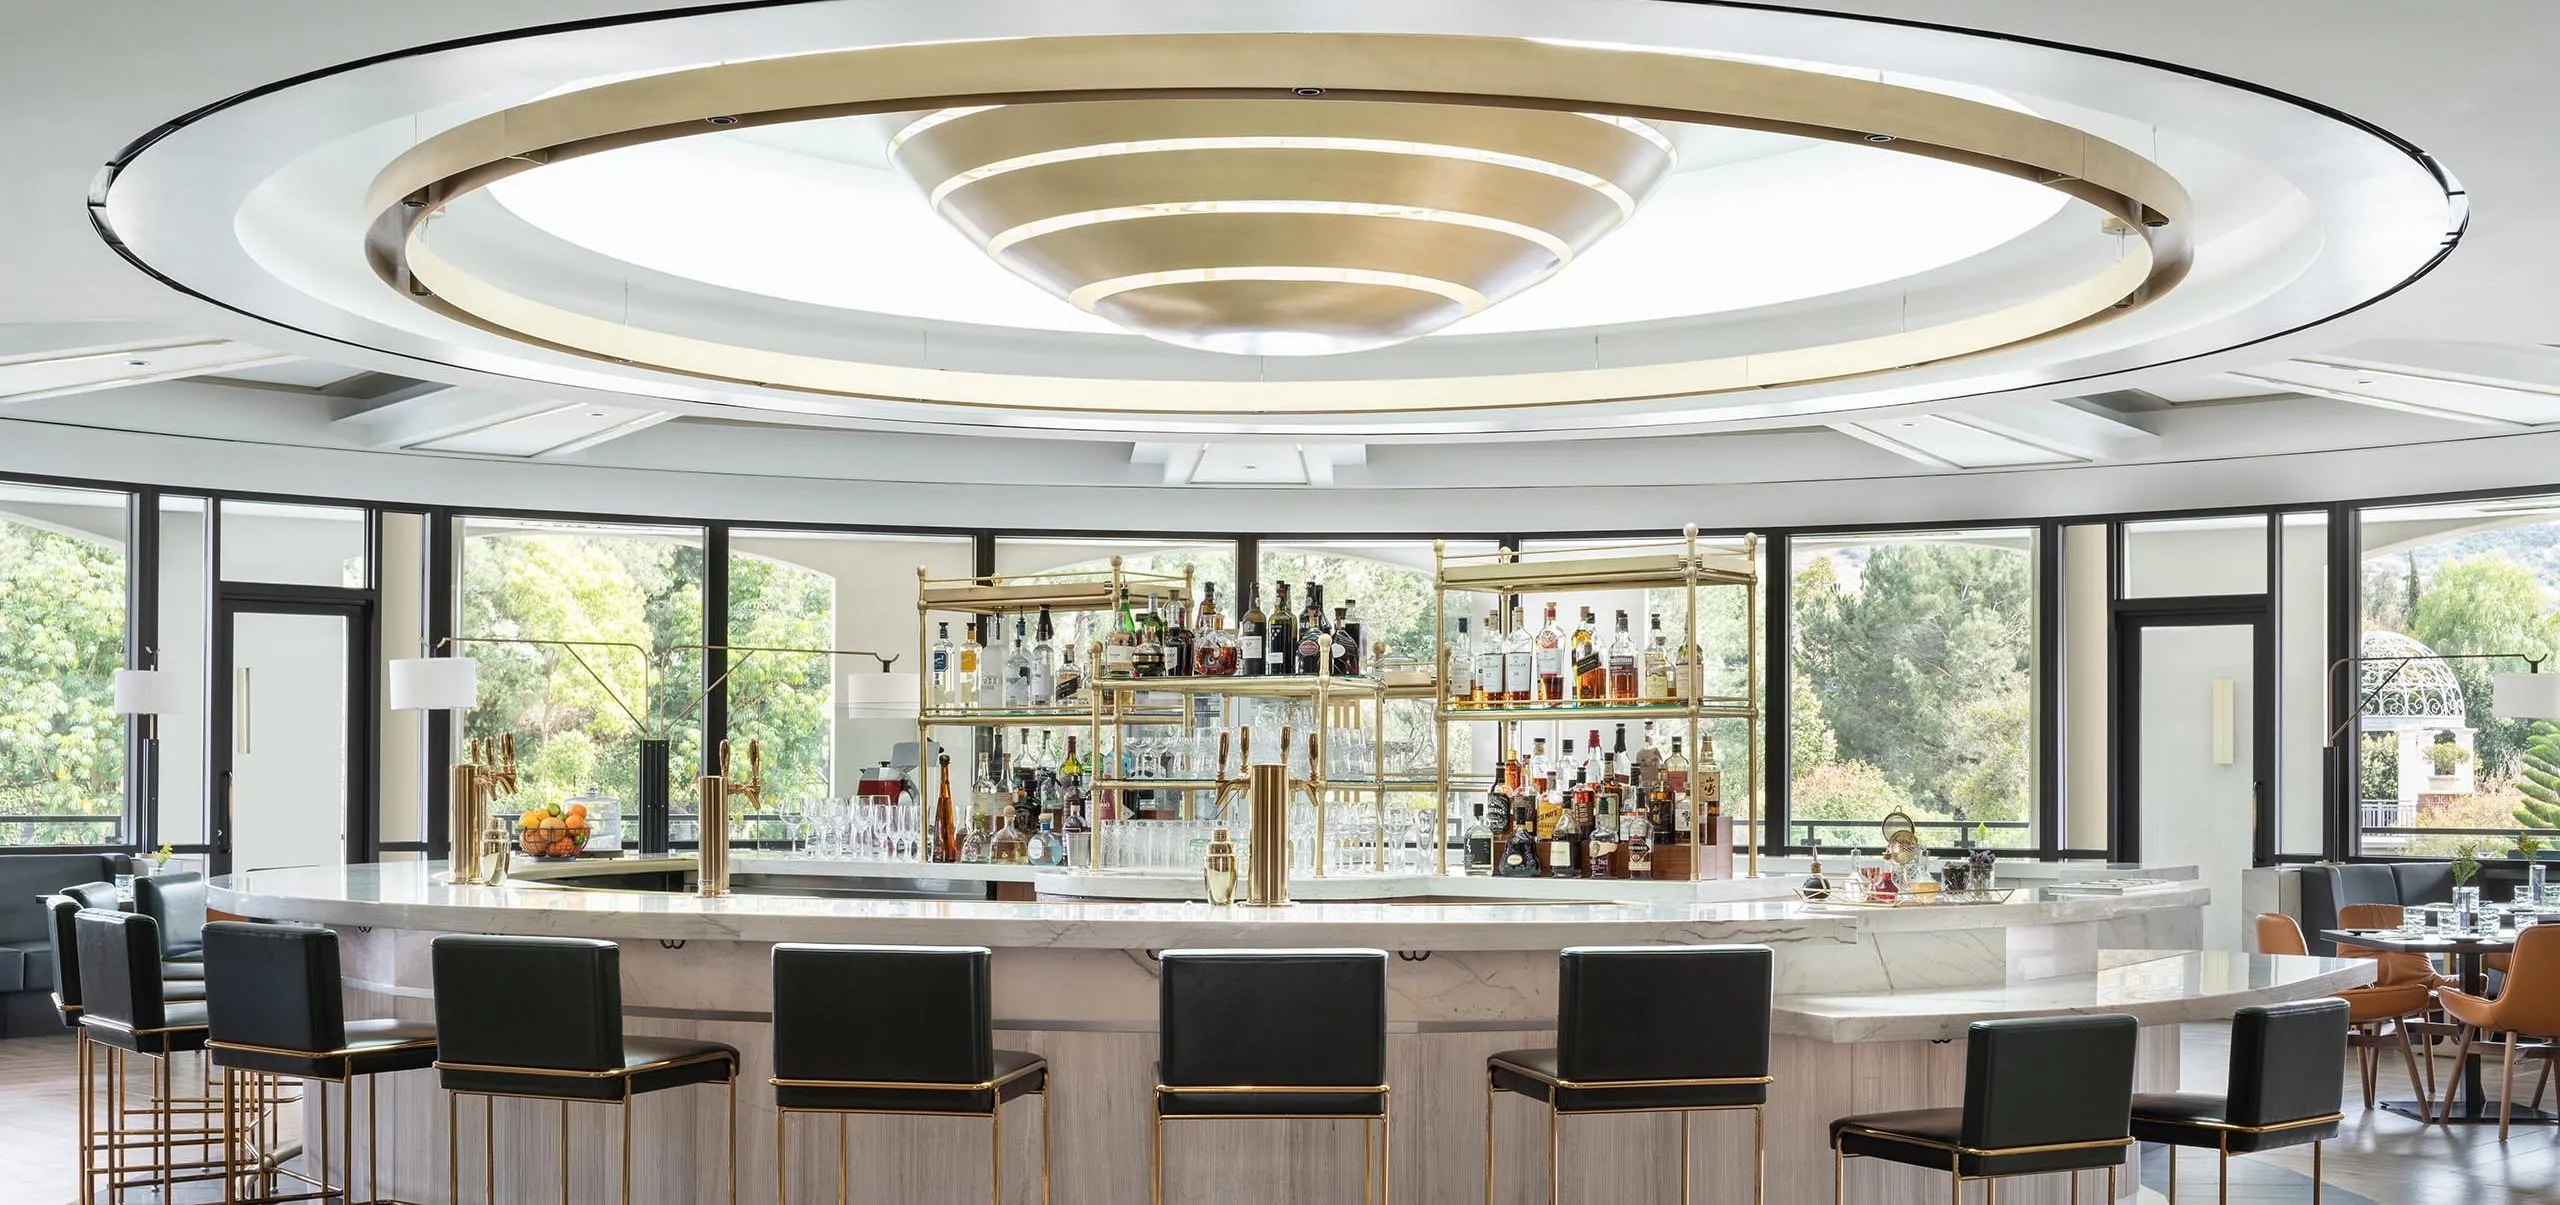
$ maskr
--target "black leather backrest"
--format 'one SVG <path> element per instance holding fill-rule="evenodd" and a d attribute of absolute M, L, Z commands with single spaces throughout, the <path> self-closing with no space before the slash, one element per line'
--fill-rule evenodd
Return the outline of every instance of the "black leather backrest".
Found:
<path fill-rule="evenodd" d="M 2233 1019 L 2226 1119 L 2238 1125 L 2268 1125 L 2339 1113 L 2348 1025 L 2348 1003 L 2343 999 L 2325 998 L 2238 1009 Z"/>
<path fill-rule="evenodd" d="M 1385 1084 L 1386 954 L 1379 950 L 1168 950 L 1160 958 L 1160 1073 L 1166 1085 L 1369 1086 Z"/>
<path fill-rule="evenodd" d="M 338 1050 L 346 1045 L 337 935 L 329 929 L 310 925 L 215 922 L 203 929 L 205 988 L 211 1041 L 314 1053 Z"/>
<path fill-rule="evenodd" d="M 78 901 L 66 895 L 53 895 L 43 901 L 48 920 L 47 937 L 54 960 L 54 990 L 62 1006 L 79 1007 L 83 1003 L 75 917 L 81 909 Z"/>
<path fill-rule="evenodd" d="M 981 1083 L 992 1075 L 991 956 L 986 948 L 779 944 L 772 951 L 775 1075 L 784 1079 L 934 1083 Z"/>
<path fill-rule="evenodd" d="M 151 917 L 158 923 L 164 943 L 201 944 L 207 920 L 207 902 L 206 885 L 202 875 L 192 872 L 176 874 L 138 877 L 134 883 L 135 910 Z"/>
<path fill-rule="evenodd" d="M 112 881 L 98 881 L 75 884 L 62 889 L 62 893 L 78 902 L 81 908 L 109 911 L 121 911 L 121 902 Z"/>
<path fill-rule="evenodd" d="M 431 954 L 439 1062 L 488 1066 L 521 1066 L 567 1070 L 610 1070 L 622 1066 L 622 1025 L 618 949 L 612 942 L 589 939 L 446 934 L 433 940 Z"/>
<path fill-rule="evenodd" d="M 2398 863 L 2390 864 L 2396 881 L 2394 897 L 2383 901 L 2409 906 L 2450 903 L 2454 886 L 2450 861 Z"/>
<path fill-rule="evenodd" d="M 1558 1072 L 1564 1079 L 1586 1082 L 1668 1079 L 1757 1077 L 1769 1074 L 1774 957 L 1766 946 L 1569 947 L 1559 955 Z"/>
<path fill-rule="evenodd" d="M 44 939 L 47 922 L 39 903 L 43 895 L 62 892 L 66 886 L 121 874 L 122 855 L 14 852 L 0 855 L 0 942 L 30 942 Z"/>
<path fill-rule="evenodd" d="M 1970 1028 L 1961 1144 L 1987 1150 L 2118 1139 L 2129 1135 L 2137 1023 L 2130 1015 L 2099 1015 L 1976 1022 Z"/>
<path fill-rule="evenodd" d="M 2400 884 L 2390 864 L 2374 863 L 2306 865 L 2299 874 L 2299 920 L 2305 935 L 2307 950 L 2314 956 L 2335 957 L 2335 943 L 2321 937 L 2321 932 L 2338 927 L 2339 908 L 2358 903 L 2401 904 Z"/>
<path fill-rule="evenodd" d="M 85 908 L 74 917 L 84 1017 L 119 1022 L 138 1030 L 158 1029 L 166 1023 L 160 975 L 160 945 L 155 923 L 147 916 Z"/>

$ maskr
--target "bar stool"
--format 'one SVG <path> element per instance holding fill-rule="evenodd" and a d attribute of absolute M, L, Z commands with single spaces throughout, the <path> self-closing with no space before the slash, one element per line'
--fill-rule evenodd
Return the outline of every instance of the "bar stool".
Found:
<path fill-rule="evenodd" d="M 992 1048 L 991 952 L 984 948 L 778 944 L 772 954 L 776 1120 L 777 1201 L 788 1201 L 787 1119 L 794 1113 L 836 1114 L 839 1200 L 846 1197 L 845 1118 L 855 1114 L 983 1116 L 990 1121 L 991 1200 L 1002 1203 L 1001 1109 L 1007 1101 L 1037 1093 L 1041 1103 L 1041 1201 L 1050 1199 L 1048 1067 L 1041 1055 Z"/>
<path fill-rule="evenodd" d="M 573 1101 L 620 1105 L 622 1201 L 631 1200 L 631 1103 L 639 1095 L 695 1084 L 726 1084 L 729 1201 L 736 1203 L 736 1049 L 725 1044 L 689 1039 L 629 1036 L 623 1033 L 618 947 L 609 941 L 567 938 L 443 935 L 431 942 L 438 1071 L 448 1106 L 448 1202 L 459 1205 L 459 1100 L 469 1094 L 486 1099 L 485 1200 L 495 1205 L 494 1101 L 500 1096 L 553 1101 L 559 1105 L 561 1203 L 569 1202 L 568 1107 Z M 539 1001 L 546 1026 L 541 1042 L 527 1042 L 521 1036 L 529 1002 Z"/>
<path fill-rule="evenodd" d="M 1497 1090 L 1543 1101 L 1549 1109 L 1550 1203 L 1559 1196 L 1558 1122 L 1559 1116 L 1675 1112 L 1680 1116 L 1680 1180 L 1682 1205 L 1690 1201 L 1689 1115 L 1695 1111 L 1751 1109 L 1755 1121 L 1754 1203 L 1763 1199 L 1765 1133 L 1763 1112 L 1769 1085 L 1774 956 L 1768 946 L 1570 947 L 1559 955 L 1557 1047 L 1500 1052 L 1488 1058 L 1486 1097 L 1486 1200 L 1495 1196 L 1493 1106 Z"/>
<path fill-rule="evenodd" d="M 2181 1145 L 2218 1150 L 2221 1196 L 2229 1195 L 2229 1159 L 2233 1153 L 2245 1154 L 2308 1143 L 2312 1144 L 2312 1202 L 2321 1201 L 2321 1143 L 2338 1133 L 2350 1007 L 2345 1000 L 2325 998 L 2277 1005 L 2242 1007 L 2234 1014 L 2226 1094 L 2146 1093 L 2132 1097 L 2131 1132 L 2138 1141 L 2164 1144 L 2168 1149 L 2170 1183 L 2168 1199 L 2176 1202 L 2176 1154 Z"/>
<path fill-rule="evenodd" d="M 293 1078 L 337 1083 L 343 1094 L 339 1149 L 348 1171 L 341 1185 L 328 1184 L 330 1131 L 326 1091 L 316 1093 L 317 1120 L 307 1131 L 317 1138 L 313 1175 L 269 1167 L 270 1151 L 260 1151 L 260 1167 L 308 1183 L 315 1192 L 276 1196 L 269 1176 L 260 1176 L 265 1196 L 239 1197 L 241 1110 L 234 1105 L 223 1110 L 223 1154 L 227 1201 L 255 1205 L 334 1196 L 353 1205 L 353 1083 L 364 1077 L 369 1093 L 369 1202 L 379 1202 L 379 1075 L 430 1068 L 435 1060 L 435 1032 L 432 1024 L 385 1019 L 347 1021 L 344 1016 L 337 934 L 311 925 L 217 922 L 204 926 L 202 950 L 208 976 L 208 1056 L 222 1071 L 223 1100 L 240 1102 L 244 1082 Z"/>
<path fill-rule="evenodd" d="M 204 934 L 208 916 L 207 886 L 202 875 L 194 872 L 135 877 L 133 891 L 135 912 L 152 917 L 161 930 L 163 962 L 203 962 Z"/>
<path fill-rule="evenodd" d="M 75 918 L 83 906 L 71 896 L 56 894 L 43 901 L 48 915 L 47 938 L 53 961 L 52 1003 L 66 1028 L 73 1033 L 79 1118 L 79 1162 L 82 1203 L 93 1200 L 94 1178 L 98 1173 L 96 1162 L 96 1081 L 87 1029 L 81 1023 L 83 1008 Z M 163 981 L 163 999 L 170 1001 L 202 1001 L 205 989 L 202 980 Z"/>
<path fill-rule="evenodd" d="M 104 880 L 64 887 L 61 894 L 75 901 L 79 908 L 91 908 L 111 912 L 127 911 L 113 883 Z M 199 981 L 203 978 L 201 961 L 198 957 L 176 960 L 167 959 L 165 952 L 161 964 L 161 979 L 170 982 L 189 980 Z M 134 911 L 140 912 L 138 887 Z"/>
<path fill-rule="evenodd" d="M 190 1136 L 172 1133 L 171 1061 L 179 1053 L 202 1050 L 207 1033 L 206 1005 L 200 1001 L 168 1001 L 159 972 L 159 940 L 154 922 L 147 916 L 83 908 L 74 918 L 81 1001 L 79 1018 L 87 1039 L 109 1047 L 106 1171 L 111 1195 L 125 1187 L 122 1177 L 128 1170 L 154 1173 L 160 1199 L 166 1202 L 175 1183 L 217 1178 L 210 1160 L 181 1167 L 174 1162 L 175 1139 Z M 129 1169 L 125 1163 L 125 1055 L 139 1055 L 151 1061 L 152 1160 L 146 1165 Z"/>
<path fill-rule="evenodd" d="M 1387 954 L 1379 950 L 1282 949 L 1278 950 L 1167 950 L 1160 955 L 1160 1065 L 1153 1101 L 1150 1151 L 1152 1200 L 1163 1205 L 1164 1123 L 1169 1120 L 1356 1119 L 1362 1123 L 1364 1203 L 1372 1198 L 1369 1122 L 1377 1122 L 1379 1148 L 1375 1200 L 1386 1202 L 1389 1161 L 1385 1023 Z"/>
<path fill-rule="evenodd" d="M 2117 1171 L 2132 1140 L 2130 1125 L 2137 1023 L 2131 1015 L 2100 1015 L 1975 1022 L 1969 1030 L 1963 1105 L 1844 1117 L 1830 1124 L 1835 1157 L 1835 1205 L 1845 1200 L 1845 1160 L 1861 1156 L 1951 1172 L 1951 1201 L 1961 1202 L 1963 1182 L 2069 1171 L 2071 1201 L 2078 1201 L 2078 1171 L 2106 1169 L 2108 1203 L 2116 1200 Z"/>

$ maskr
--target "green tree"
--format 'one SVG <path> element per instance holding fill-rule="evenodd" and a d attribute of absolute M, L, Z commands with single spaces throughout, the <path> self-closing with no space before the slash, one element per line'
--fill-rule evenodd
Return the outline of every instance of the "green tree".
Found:
<path fill-rule="evenodd" d="M 2500 552 L 2450 561 L 2438 565 L 2411 609 L 2409 634 L 2439 654 L 2544 654 L 2552 646 L 2552 620 L 2548 598 L 2531 571 Z M 2486 660 L 2454 660 L 2446 662 L 2461 683 L 2468 722 L 2476 729 L 2475 752 L 2481 772 L 2500 779 L 2512 773 L 2512 761 L 2529 734 L 2526 722 L 2497 719 L 2492 705 L 2494 673 L 2513 667 Z"/>
<path fill-rule="evenodd" d="M 119 839 L 125 725 L 112 708 L 112 675 L 124 656 L 125 562 L 118 546 L 0 520 L 0 815 L 97 815 L 103 821 L 0 826 L 0 843 L 43 844 L 105 843 Z"/>
<path fill-rule="evenodd" d="M 766 812 L 782 802 L 830 795 L 832 676 L 840 669 L 834 656 L 734 651 L 729 654 L 728 696 L 729 736 L 734 742 L 759 741 L 763 757 Z M 820 649 L 834 646 L 835 579 L 810 569 L 760 557 L 733 554 L 729 571 L 729 644 L 746 647 Z"/>
<path fill-rule="evenodd" d="M 2518 779 L 2515 785 L 2523 797 L 2513 811 L 2514 820 L 2519 827 L 2542 830 L 2560 830 L 2560 727 L 2542 719 L 2531 722 L 2529 738 L 2520 753 Z"/>

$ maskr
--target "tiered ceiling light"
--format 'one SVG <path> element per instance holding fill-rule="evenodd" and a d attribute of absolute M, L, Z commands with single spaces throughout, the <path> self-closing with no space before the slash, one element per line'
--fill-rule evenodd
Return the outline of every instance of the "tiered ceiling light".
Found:
<path fill-rule="evenodd" d="M 1630 216 L 1673 167 L 1673 143 L 1643 120 L 1554 110 L 1322 99 L 1210 99 L 1099 101 L 944 108 L 916 120 L 890 139 L 889 154 L 944 217 L 1011 271 L 1082 308 L 1153 339 L 1215 351 L 1265 355 L 1331 354 L 1386 346 L 1429 333 L 1545 280 Z"/>

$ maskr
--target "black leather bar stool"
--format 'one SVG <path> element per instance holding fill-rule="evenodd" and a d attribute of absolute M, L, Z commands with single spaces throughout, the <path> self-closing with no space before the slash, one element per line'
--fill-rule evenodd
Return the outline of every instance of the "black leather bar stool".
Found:
<path fill-rule="evenodd" d="M 133 890 L 135 912 L 152 917 L 161 930 L 163 962 L 203 962 L 204 934 L 208 919 L 207 887 L 202 874 L 186 872 L 136 877 Z"/>
<path fill-rule="evenodd" d="M 46 898 L 47 936 L 53 970 L 51 998 L 59 1018 L 74 1035 L 77 1107 L 79 1115 L 79 1162 L 82 1205 L 93 1199 L 98 1134 L 96 1076 L 86 1027 L 80 1023 L 84 1013 L 75 919 L 83 906 L 71 896 L 58 894 Z M 170 1001 L 202 1001 L 205 985 L 199 980 L 163 981 L 163 999 Z"/>
<path fill-rule="evenodd" d="M 1164 1123 L 1170 1120 L 1354 1119 L 1363 1123 L 1363 1200 L 1387 1201 L 1389 1167 L 1386 1047 L 1386 954 L 1379 950 L 1167 950 L 1160 957 L 1160 1060 L 1151 1131 L 1151 1194 L 1155 1205 L 1163 1205 Z M 1374 1120 L 1380 1149 L 1373 1190 L 1368 1134 Z"/>
<path fill-rule="evenodd" d="M 379 1075 L 430 1068 L 437 1057 L 433 1025 L 392 1019 L 345 1020 L 337 934 L 313 925 L 218 922 L 204 926 L 202 949 L 207 972 L 208 1056 L 222 1071 L 223 1100 L 241 1102 L 251 1081 L 272 1081 L 285 1077 L 336 1083 L 343 1092 L 337 1149 L 348 1170 L 338 1185 L 329 1183 L 331 1140 L 326 1091 L 305 1097 L 316 1102 L 316 1122 L 305 1128 L 316 1139 L 311 1175 L 274 1167 L 268 1149 L 257 1152 L 262 1196 L 238 1196 L 242 1110 L 235 1106 L 224 1110 L 223 1152 L 227 1205 L 268 1205 L 280 1201 L 335 1198 L 354 1205 L 353 1083 L 361 1076 L 370 1093 L 368 1202 L 379 1202 Z M 317 1191 L 275 1196 L 270 1171 L 302 1181 Z"/>
<path fill-rule="evenodd" d="M 847 1197 L 844 1120 L 855 1114 L 984 1116 L 991 1123 L 989 1152 L 993 1202 L 1003 1201 L 1001 1109 L 1006 1102 L 1036 1092 L 1041 1100 L 1041 1201 L 1050 1200 L 1048 1067 L 1041 1055 L 992 1047 L 991 952 L 985 948 L 780 944 L 772 952 L 776 1121 L 777 1201 L 788 1202 L 788 1120 L 793 1113 L 835 1114 L 838 1122 L 838 1197 Z"/>
<path fill-rule="evenodd" d="M 160 942 L 154 922 L 147 916 L 83 908 L 73 919 L 81 996 L 79 1019 L 87 1040 L 109 1047 L 105 1173 L 111 1197 L 130 1185 L 125 1173 L 145 1172 L 165 1202 L 176 1183 L 220 1178 L 212 1159 L 177 1165 L 173 1148 L 184 1138 L 195 1137 L 195 1145 L 209 1145 L 211 1133 L 177 1133 L 173 1127 L 171 1060 L 180 1053 L 202 1051 L 207 1033 L 205 1003 L 167 1000 L 160 975 Z M 149 1162 L 136 1166 L 125 1163 L 125 1055 L 138 1055 L 150 1061 L 151 1083 L 148 1112 L 153 1119 Z"/>
<path fill-rule="evenodd" d="M 1950 1201 L 1961 1202 L 1963 1182 L 2058 1172 L 2070 1172 L 2070 1200 L 2078 1201 L 2078 1171 L 2105 1169 L 2108 1203 L 2116 1200 L 2117 1171 L 2129 1145 L 2137 1021 L 2124 1014 L 1975 1022 L 1969 1029 L 1964 1104 L 1957 1106 L 1845 1117 L 1831 1123 L 1831 1140 L 1835 1150 L 1835 1205 L 1844 1201 L 1846 1159 L 1860 1156 L 1950 1172 Z"/>
<path fill-rule="evenodd" d="M 488 1205 L 495 1205 L 494 1101 L 500 1096 L 553 1101 L 559 1106 L 560 1201 L 569 1203 L 568 1106 L 574 1102 L 613 1104 L 621 1107 L 621 1200 L 631 1201 L 630 1107 L 636 1096 L 696 1084 L 727 1086 L 727 1172 L 731 1205 L 736 1203 L 736 1080 L 740 1058 L 734 1047 L 709 1041 L 624 1035 L 617 946 L 608 941 L 566 938 L 444 935 L 431 943 L 438 1069 L 448 1105 L 449 1144 L 448 1201 L 459 1205 L 459 1099 L 466 1094 L 485 1098 L 490 1140 L 483 1153 Z M 529 1006 L 537 1001 L 544 1023 L 541 1041 L 527 1042 L 522 1035 Z"/>
<path fill-rule="evenodd" d="M 79 908 L 91 908 L 111 912 L 127 910 L 113 883 L 104 880 L 65 887 L 61 894 L 75 901 Z M 203 976 L 200 957 L 191 956 L 185 959 L 173 960 L 164 957 L 161 966 L 161 977 L 164 981 L 201 980 Z M 135 911 L 140 913 L 140 890 L 137 886 Z M 197 923 L 200 930 L 203 915 L 199 911 Z"/>
<path fill-rule="evenodd" d="M 1689 1117 L 1695 1111 L 1751 1109 L 1755 1122 L 1754 1203 L 1763 1199 L 1765 1133 L 1763 1109 L 1769 1094 L 1774 957 L 1766 946 L 1569 947 L 1559 955 L 1557 1047 L 1499 1052 L 1486 1061 L 1486 1200 L 1495 1199 L 1493 1105 L 1497 1090 L 1544 1101 L 1549 1110 L 1549 1202 L 1559 1197 L 1558 1120 L 1563 1115 L 1678 1112 L 1680 1119 L 1680 1180 L 1683 1205 L 1691 1200 Z"/>
<path fill-rule="evenodd" d="M 2327 998 L 2276 1005 L 2243 1007 L 2234 1014 L 2226 1094 L 2144 1093 L 2131 1098 L 2132 1136 L 2139 1141 L 2167 1145 L 2170 1171 L 2169 1201 L 2177 1200 L 2176 1155 L 2181 1145 L 2217 1150 L 2222 1198 L 2229 1197 L 2229 1157 L 2309 1143 L 2312 1147 L 2312 1202 L 2321 1201 L 2321 1145 L 2339 1131 L 2350 1004 L 2343 999 Z"/>

